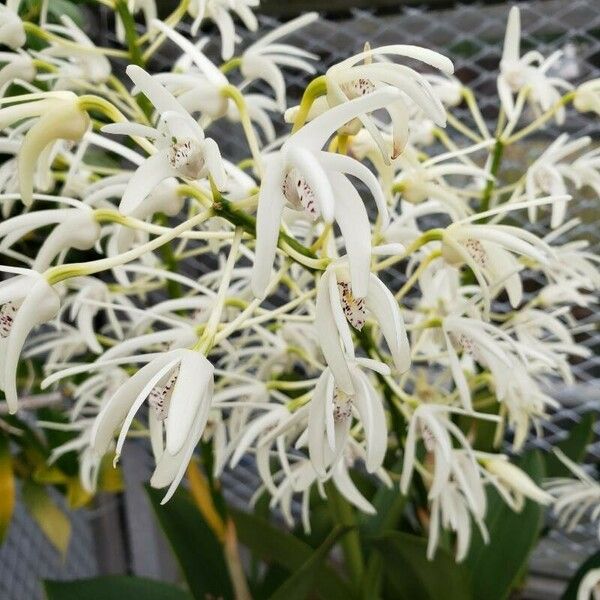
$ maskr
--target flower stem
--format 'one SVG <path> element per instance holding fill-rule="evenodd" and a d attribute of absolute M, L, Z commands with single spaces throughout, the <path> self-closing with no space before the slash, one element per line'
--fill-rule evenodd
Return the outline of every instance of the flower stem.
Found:
<path fill-rule="evenodd" d="M 206 211 L 193 217 L 147 243 L 117 256 L 83 263 L 72 263 L 53 267 L 47 270 L 44 275 L 49 284 L 53 285 L 66 279 L 101 272 L 132 261 L 160 247 L 164 244 L 179 236 L 183 232 L 192 228 L 214 215 L 212 211 Z"/>
<path fill-rule="evenodd" d="M 575 97 L 575 90 L 567 93 L 547 111 L 530 124 L 515 134 L 508 138 L 505 142 L 506 145 L 510 145 L 520 140 L 534 132 L 540 128 L 562 107 L 572 101 Z"/>
<path fill-rule="evenodd" d="M 238 110 L 242 126 L 254 161 L 255 166 L 260 176 L 261 172 L 261 157 L 258 142 L 248 111 L 244 97 L 238 89 L 232 85 L 225 85 L 221 91 L 222 95 L 233 100 Z"/>
<path fill-rule="evenodd" d="M 497 139 L 493 150 L 490 174 L 493 178 L 488 179 L 482 195 L 479 212 L 489 211 L 491 198 L 495 187 L 496 176 L 499 170 L 502 159 L 504 147 L 504 143 L 501 139 Z"/>
<path fill-rule="evenodd" d="M 326 483 L 326 493 L 329 501 L 328 504 L 334 523 L 339 526 L 351 528 L 346 535 L 342 538 L 341 543 L 346 565 L 353 584 L 359 589 L 364 570 L 363 554 L 361 548 L 359 535 L 357 529 L 356 517 L 350 505 L 331 482 Z"/>
<path fill-rule="evenodd" d="M 138 44 L 138 38 L 135 26 L 135 22 L 126 2 L 123 0 L 115 0 L 114 7 L 120 18 L 124 28 L 125 38 L 128 46 L 130 59 L 133 63 L 143 68 L 145 65 L 145 61 Z"/>
<path fill-rule="evenodd" d="M 316 98 L 325 95 L 327 92 L 327 77 L 323 75 L 312 80 L 306 88 L 303 94 L 298 112 L 295 118 L 292 130 L 292 134 L 302 127 L 306 121 L 311 108 Z"/>

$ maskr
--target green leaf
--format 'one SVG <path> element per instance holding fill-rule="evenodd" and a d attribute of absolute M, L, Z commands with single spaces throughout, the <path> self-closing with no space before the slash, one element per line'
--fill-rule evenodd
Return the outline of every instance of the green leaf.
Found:
<path fill-rule="evenodd" d="M 0 432 L 0 543 L 2 542 L 6 534 L 12 518 L 15 504 L 15 483 L 8 437 L 4 432 Z"/>
<path fill-rule="evenodd" d="M 47 600 L 122 600 L 126 598 L 133 600 L 141 599 L 146 600 L 192 600 L 191 596 L 186 592 L 169 584 L 154 580 L 142 578 L 123 576 L 105 576 L 91 579 L 70 581 L 44 581 L 44 588 Z"/>
<path fill-rule="evenodd" d="M 191 593 L 198 600 L 204 600 L 208 597 L 233 598 L 233 592 L 221 545 L 197 508 L 189 493 L 180 488 L 164 506 L 160 504 L 165 490 L 157 490 L 147 487 L 147 492 L 158 520 L 172 548 Z"/>
<path fill-rule="evenodd" d="M 294 572 L 310 559 L 315 550 L 292 535 L 273 526 L 267 520 L 257 516 L 239 511 L 231 510 L 231 515 L 235 523 L 239 540 L 254 554 L 268 561 L 272 561 L 283 567 L 290 572 Z M 317 570 L 315 590 L 319 596 L 325 600 L 338 600 L 342 598 L 352 598 L 357 596 L 353 590 L 335 571 L 325 564 L 320 564 Z"/>
<path fill-rule="evenodd" d="M 464 564 L 472 572 L 475 597 L 490 600 L 504 600 L 515 586 L 521 573 L 526 566 L 528 558 L 536 543 L 542 526 L 543 507 L 532 501 L 527 501 L 521 513 L 515 513 L 501 498 L 495 490 L 488 488 L 488 508 L 486 523 L 490 538 L 489 544 L 485 545 L 478 532 L 474 532 L 470 550 Z M 540 451 L 532 451 L 525 454 L 516 464 L 526 472 L 536 483 L 540 483 L 544 476 L 544 463 Z"/>
<path fill-rule="evenodd" d="M 600 551 L 591 555 L 584 561 L 570 580 L 566 589 L 561 598 L 561 600 L 577 600 L 577 593 L 581 582 L 585 576 L 590 570 L 600 568 Z"/>
<path fill-rule="evenodd" d="M 556 447 L 562 451 L 565 455 L 576 463 L 580 463 L 585 456 L 587 446 L 591 443 L 593 436 L 593 426 L 595 421 L 595 417 L 591 412 L 583 415 L 580 422 L 571 428 L 568 437 L 557 445 Z M 545 454 L 546 474 L 547 477 L 562 477 L 571 475 L 569 469 L 553 454 Z"/>
<path fill-rule="evenodd" d="M 346 527 L 336 526 L 323 543 L 297 571 L 271 596 L 270 600 L 304 600 L 309 597 L 315 585 L 320 569 L 327 557 L 331 549 L 338 539 L 350 531 L 351 527 Z"/>
<path fill-rule="evenodd" d="M 377 490 L 371 502 L 376 510 L 376 514 L 368 515 L 363 513 L 359 517 L 361 532 L 366 535 L 373 536 L 380 534 L 389 529 L 394 529 L 404 510 L 408 497 L 400 493 L 397 483 L 390 488 L 382 485 Z M 390 470 L 394 473 L 400 473 L 402 464 L 399 460 Z"/>
<path fill-rule="evenodd" d="M 38 484 L 32 481 L 24 481 L 22 489 L 22 500 L 31 515 L 48 539 L 64 558 L 66 556 L 71 534 L 71 525 L 69 519 L 65 514 L 55 503 L 49 495 L 44 486 Z"/>
<path fill-rule="evenodd" d="M 61 15 L 66 15 L 72 19 L 80 28 L 84 22 L 84 18 L 79 8 L 73 4 L 74 2 L 66 0 L 49 0 L 48 5 L 48 12 L 54 16 L 58 20 L 60 20 Z"/>
<path fill-rule="evenodd" d="M 403 532 L 390 532 L 375 539 L 372 543 L 382 556 L 384 573 L 394 591 L 394 600 L 469 600 L 473 598 L 468 572 L 445 551 L 439 547 L 433 560 L 429 561 L 426 556 L 427 539 Z"/>

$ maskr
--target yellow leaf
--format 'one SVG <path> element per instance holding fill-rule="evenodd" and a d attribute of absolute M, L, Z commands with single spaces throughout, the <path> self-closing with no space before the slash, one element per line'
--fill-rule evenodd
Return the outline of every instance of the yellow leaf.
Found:
<path fill-rule="evenodd" d="M 67 501 L 70 508 L 75 509 L 81 508 L 88 504 L 94 496 L 87 491 L 82 486 L 78 476 L 76 476 L 69 479 L 67 483 Z"/>
<path fill-rule="evenodd" d="M 15 503 L 15 487 L 14 476 L 8 438 L 5 434 L 0 433 L 0 542 L 4 539 L 13 515 Z"/>
<path fill-rule="evenodd" d="M 22 495 L 23 502 L 31 515 L 51 543 L 60 553 L 63 558 L 66 556 L 71 534 L 71 525 L 69 520 L 65 514 L 54 502 L 48 494 L 44 487 L 31 481 L 23 482 Z"/>
<path fill-rule="evenodd" d="M 187 470 L 188 479 L 190 484 L 190 491 L 195 502 L 206 522 L 211 528 L 219 540 L 223 543 L 226 537 L 226 529 L 224 524 L 214 505 L 208 484 L 203 474 L 193 459 L 189 464 Z"/>
<path fill-rule="evenodd" d="M 113 493 L 117 493 L 123 491 L 124 487 L 124 483 L 121 469 L 113 467 L 113 456 L 108 454 L 103 457 L 99 468 L 98 481 L 97 487 L 99 491 Z"/>
<path fill-rule="evenodd" d="M 49 466 L 44 464 L 36 468 L 33 474 L 32 478 L 36 483 L 45 484 L 64 484 L 68 482 L 68 476 L 55 465 Z"/>

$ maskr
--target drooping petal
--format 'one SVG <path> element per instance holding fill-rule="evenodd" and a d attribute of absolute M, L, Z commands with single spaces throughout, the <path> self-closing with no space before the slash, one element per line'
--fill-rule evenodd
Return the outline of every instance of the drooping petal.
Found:
<path fill-rule="evenodd" d="M 49 144 L 57 140 L 62 139 L 73 141 L 80 141 L 90 126 L 90 119 L 87 112 L 80 110 L 76 102 L 58 102 L 53 109 L 44 114 L 40 118 L 29 130 L 25 136 L 18 155 L 19 186 L 23 203 L 28 207 L 33 203 L 33 179 L 39 156 Z"/>
<path fill-rule="evenodd" d="M 179 371 L 171 399 L 166 428 L 166 443 L 167 451 L 173 455 L 178 453 L 183 447 L 189 435 L 194 419 L 194 415 L 202 408 L 198 405 L 203 399 L 213 377 L 213 365 L 201 354 L 192 350 L 183 350 Z"/>
<path fill-rule="evenodd" d="M 371 273 L 368 293 L 366 298 L 367 306 L 377 321 L 390 350 L 395 365 L 399 372 L 405 372 L 410 366 L 410 348 L 403 319 L 398 304 L 393 295 L 385 285 L 375 275 Z"/>
<path fill-rule="evenodd" d="M 282 161 L 277 157 L 267 164 L 261 184 L 258 202 L 256 226 L 256 243 L 254 263 L 251 284 L 254 295 L 258 298 L 262 298 L 265 293 L 270 277 L 276 251 L 283 209 L 286 201 L 282 190 L 284 175 Z"/>
<path fill-rule="evenodd" d="M 386 229 L 389 224 L 389 215 L 384 194 L 380 184 L 374 174 L 364 165 L 355 159 L 344 155 L 327 152 L 321 152 L 320 157 L 321 163 L 328 169 L 354 176 L 363 182 L 370 190 L 375 200 L 380 217 L 382 221 L 382 228 Z"/>
<path fill-rule="evenodd" d="M 290 162 L 304 178 L 318 205 L 323 219 L 328 223 L 333 223 L 335 201 L 332 187 L 327 174 L 323 168 L 320 161 L 309 151 L 301 147 L 296 147 L 292 146 L 287 152 L 287 156 Z"/>
<path fill-rule="evenodd" d="M 368 514 L 375 514 L 376 510 L 370 502 L 364 498 L 355 485 L 350 477 L 343 460 L 339 460 L 334 468 L 332 477 L 336 487 L 343 496 L 352 504 L 362 511 Z"/>
<path fill-rule="evenodd" d="M 316 304 L 315 327 L 321 348 L 324 356 L 334 376 L 337 386 L 343 390 L 346 394 L 352 394 L 354 390 L 346 358 L 339 340 L 339 335 L 330 300 L 330 296 L 327 289 L 328 282 L 326 277 L 322 277 L 318 285 Z"/>
<path fill-rule="evenodd" d="M 158 152 L 147 159 L 134 173 L 128 183 L 119 206 L 119 211 L 125 215 L 130 215 L 144 200 L 155 188 L 159 184 L 166 178 L 178 176 L 176 169 L 171 166 L 169 162 L 168 152 L 166 149 Z"/>
<path fill-rule="evenodd" d="M 32 281 L 32 285 L 16 313 L 6 345 L 6 351 L 4 364 L 0 366 L 3 371 L 3 382 L 6 401 L 11 415 L 18 410 L 18 396 L 16 383 L 18 362 L 24 343 L 31 330 L 36 326 L 49 320 L 55 316 L 60 308 L 60 298 L 52 286 L 48 284 L 46 280 L 40 277 L 37 281 Z"/>
<path fill-rule="evenodd" d="M 101 456 L 105 454 L 113 438 L 115 432 L 126 416 L 135 400 L 141 391 L 154 374 L 167 364 L 173 361 L 176 356 L 172 351 L 160 355 L 140 369 L 120 387 L 104 406 L 96 418 L 92 430 L 90 443 L 93 450 L 97 455 Z"/>

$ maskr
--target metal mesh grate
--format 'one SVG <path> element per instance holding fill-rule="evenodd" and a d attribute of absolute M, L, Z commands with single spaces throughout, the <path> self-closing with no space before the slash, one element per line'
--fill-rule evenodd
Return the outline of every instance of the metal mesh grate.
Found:
<path fill-rule="evenodd" d="M 17 502 L 14 514 L 7 537 L 0 547 L 0 597 L 4 600 L 41 600 L 44 596 L 41 584 L 42 579 L 63 579 L 68 580 L 94 576 L 98 573 L 93 535 L 90 523 L 90 512 L 80 511 L 67 513 L 72 526 L 71 538 L 67 554 L 64 560 L 47 539 L 25 509 L 21 502 Z M 57 493 L 54 497 L 60 501 Z"/>

